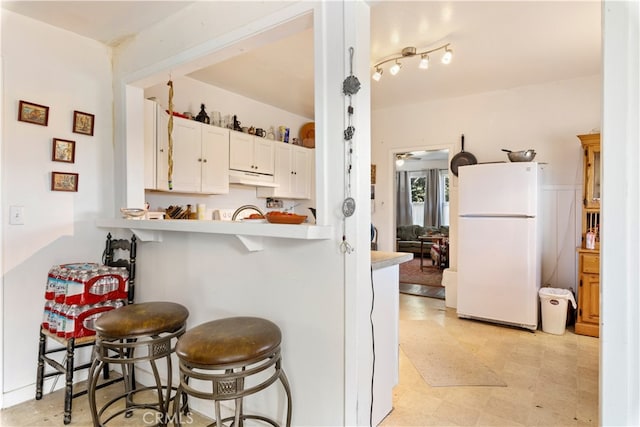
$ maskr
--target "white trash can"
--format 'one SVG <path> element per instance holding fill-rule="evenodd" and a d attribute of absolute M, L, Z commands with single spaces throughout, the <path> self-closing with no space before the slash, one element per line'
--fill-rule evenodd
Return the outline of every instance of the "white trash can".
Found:
<path fill-rule="evenodd" d="M 553 288 L 546 287 L 539 290 L 539 295 L 541 303 L 542 321 L 542 330 L 547 333 L 561 335 L 565 333 L 566 328 L 568 301 L 570 300 L 574 308 L 578 307 L 571 291 L 567 289 Z"/>

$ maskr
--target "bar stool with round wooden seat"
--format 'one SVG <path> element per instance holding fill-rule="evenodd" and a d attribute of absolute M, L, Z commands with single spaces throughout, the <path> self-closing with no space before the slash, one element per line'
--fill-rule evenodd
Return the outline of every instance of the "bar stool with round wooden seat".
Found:
<path fill-rule="evenodd" d="M 93 363 L 89 372 L 88 399 L 94 426 L 101 426 L 118 416 L 124 414 L 130 418 L 136 409 L 144 410 L 143 416 L 145 425 L 152 421 L 164 426 L 168 421 L 172 389 L 171 380 L 171 356 L 174 351 L 178 337 L 184 333 L 189 312 L 183 305 L 170 302 L 147 302 L 128 305 L 105 313 L 95 321 L 96 338 Z M 105 403 L 99 411 L 96 402 L 96 386 L 102 369 L 105 364 L 121 365 L 124 378 L 124 392 Z M 155 381 L 154 385 L 142 387 L 135 384 L 134 369 L 135 363 L 149 362 Z M 159 371 L 157 362 L 166 359 L 166 375 L 164 384 Z M 119 406 L 113 406 L 119 402 L 124 402 Z"/>
<path fill-rule="evenodd" d="M 178 402 L 183 394 L 197 398 L 215 401 L 215 426 L 221 427 L 225 421 L 233 420 L 233 426 L 241 427 L 246 419 L 258 420 L 273 426 L 280 426 L 272 419 L 258 415 L 243 414 L 243 398 L 262 391 L 279 379 L 284 388 L 287 400 L 286 427 L 291 426 L 291 395 L 289 383 L 281 364 L 281 332 L 277 325 L 268 320 L 254 317 L 233 317 L 211 321 L 190 329 L 179 339 L 175 350 L 179 360 L 180 381 L 174 401 L 174 425 L 180 425 Z M 221 413 L 221 401 L 235 400 L 235 411 L 233 416 L 224 417 Z M 191 380 L 198 380 L 200 387 L 196 388 Z M 209 384 L 205 387 L 201 386 L 203 381 Z"/>

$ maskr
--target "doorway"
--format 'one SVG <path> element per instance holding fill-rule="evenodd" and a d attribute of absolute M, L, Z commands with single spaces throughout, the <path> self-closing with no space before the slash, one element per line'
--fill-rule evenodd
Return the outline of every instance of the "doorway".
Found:
<path fill-rule="evenodd" d="M 449 149 L 434 149 L 432 150 L 412 150 L 393 153 L 394 178 L 394 214 L 396 229 L 400 226 L 409 225 L 418 225 L 422 227 L 434 227 L 449 226 L 450 222 L 449 205 L 449 174 L 448 169 Z"/>

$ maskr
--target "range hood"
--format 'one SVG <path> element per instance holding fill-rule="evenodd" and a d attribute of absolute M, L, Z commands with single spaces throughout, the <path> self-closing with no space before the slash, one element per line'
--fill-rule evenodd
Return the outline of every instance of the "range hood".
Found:
<path fill-rule="evenodd" d="M 280 186 L 274 182 L 274 176 L 255 173 L 244 171 L 229 169 L 229 184 L 237 184 L 256 187 L 270 187 L 272 188 Z"/>

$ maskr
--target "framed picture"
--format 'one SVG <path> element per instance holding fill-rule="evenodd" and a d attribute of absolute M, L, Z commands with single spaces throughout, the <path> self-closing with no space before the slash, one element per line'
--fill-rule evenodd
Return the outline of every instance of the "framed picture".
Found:
<path fill-rule="evenodd" d="M 73 132 L 93 136 L 94 132 L 94 121 L 95 115 L 78 111 L 74 111 L 73 122 Z"/>
<path fill-rule="evenodd" d="M 58 172 L 54 171 L 51 175 L 51 191 L 61 191 L 78 192 L 78 181 L 79 175 L 76 173 Z"/>
<path fill-rule="evenodd" d="M 18 120 L 21 121 L 40 125 L 47 126 L 48 124 L 49 107 L 32 103 L 26 101 L 20 100 L 19 103 L 19 109 Z"/>
<path fill-rule="evenodd" d="M 61 162 L 74 163 L 75 159 L 75 141 L 66 140 L 54 138 L 53 140 L 52 155 L 52 160 Z"/>

